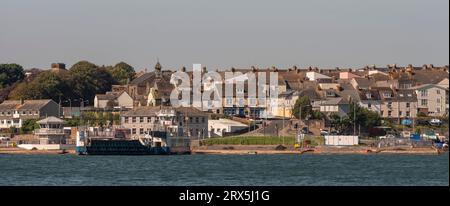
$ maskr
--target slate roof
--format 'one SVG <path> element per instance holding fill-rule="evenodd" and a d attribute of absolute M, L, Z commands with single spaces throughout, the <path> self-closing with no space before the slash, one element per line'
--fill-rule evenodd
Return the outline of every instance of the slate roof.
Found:
<path fill-rule="evenodd" d="M 0 104 L 0 110 L 33 110 L 33 111 L 42 109 L 44 107 L 48 104 L 54 100 L 48 99 L 44 99 L 42 100 L 24 100 L 24 102 L 25 103 L 21 104 L 20 100 L 7 100 Z"/>

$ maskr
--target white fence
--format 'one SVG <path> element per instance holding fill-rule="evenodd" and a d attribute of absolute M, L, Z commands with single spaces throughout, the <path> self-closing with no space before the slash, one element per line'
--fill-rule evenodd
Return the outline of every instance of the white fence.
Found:
<path fill-rule="evenodd" d="M 325 138 L 325 145 L 336 146 L 349 146 L 358 145 L 359 143 L 359 137 L 357 136 L 352 136 L 334 135 L 326 135 Z"/>

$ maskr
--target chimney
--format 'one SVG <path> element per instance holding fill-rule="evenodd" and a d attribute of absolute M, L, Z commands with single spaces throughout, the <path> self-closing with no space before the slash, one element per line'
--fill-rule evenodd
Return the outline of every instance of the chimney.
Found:
<path fill-rule="evenodd" d="M 20 105 L 23 105 L 24 103 L 24 101 L 21 97 L 20 101 Z"/>
<path fill-rule="evenodd" d="M 433 64 L 429 64 L 428 66 L 430 69 L 434 68 L 434 65 Z"/>
<path fill-rule="evenodd" d="M 348 72 L 352 72 L 352 69 L 350 68 L 349 67 Z"/>
<path fill-rule="evenodd" d="M 184 65 L 181 70 L 182 72 L 186 72 L 186 67 Z"/>
<path fill-rule="evenodd" d="M 299 68 L 295 65 L 294 64 L 293 68 L 296 72 L 298 69 Z"/>
<path fill-rule="evenodd" d="M 310 65 L 308 68 L 309 71 L 312 71 L 312 67 Z"/>
<path fill-rule="evenodd" d="M 235 73 L 236 70 L 233 66 L 231 69 L 232 73 Z"/>
<path fill-rule="evenodd" d="M 204 73 L 207 73 L 207 69 L 205 65 L 202 69 L 203 74 Z"/>
<path fill-rule="evenodd" d="M 427 69 L 427 65 L 425 63 L 422 67 L 423 70 Z"/>
<path fill-rule="evenodd" d="M 52 69 L 65 69 L 66 68 L 64 63 L 52 63 L 51 66 Z"/>

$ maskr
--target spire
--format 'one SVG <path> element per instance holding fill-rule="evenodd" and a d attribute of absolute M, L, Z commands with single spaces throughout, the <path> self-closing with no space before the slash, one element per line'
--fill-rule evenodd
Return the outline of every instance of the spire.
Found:
<path fill-rule="evenodd" d="M 159 58 L 157 58 L 157 62 L 155 66 L 155 70 L 160 71 L 161 71 L 162 67 L 159 61 Z"/>

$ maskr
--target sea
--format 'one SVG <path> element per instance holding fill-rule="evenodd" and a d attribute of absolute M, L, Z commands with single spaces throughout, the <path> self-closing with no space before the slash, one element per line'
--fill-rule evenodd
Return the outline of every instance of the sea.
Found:
<path fill-rule="evenodd" d="M 161 156 L 93 156 L 59 155 L 0 155 L 0 186 L 13 186 L 17 185 L 32 186 L 92 186 L 227 186 L 449 186 L 449 154 L 440 155 L 397 155 L 392 154 L 346 155 L 318 155 L 314 154 L 294 155 L 183 155 Z"/>

